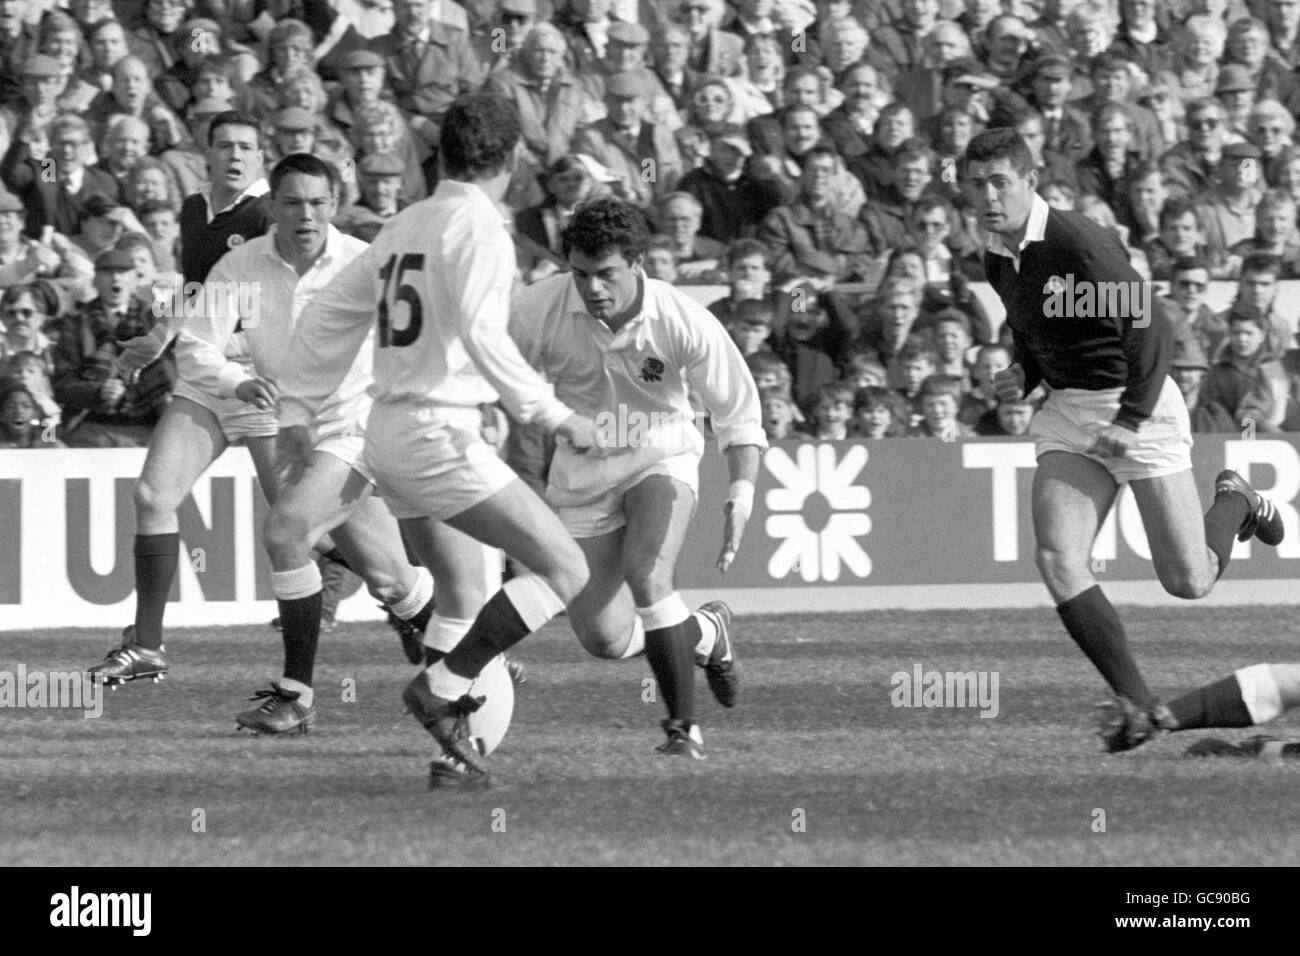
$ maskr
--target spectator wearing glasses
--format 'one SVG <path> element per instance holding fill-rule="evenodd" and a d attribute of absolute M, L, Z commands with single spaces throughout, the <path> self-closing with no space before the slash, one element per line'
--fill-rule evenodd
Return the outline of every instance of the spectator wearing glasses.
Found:
<path fill-rule="evenodd" d="M 54 176 L 47 176 L 45 167 L 31 156 L 29 144 L 16 138 L 0 164 L 0 173 L 6 185 L 22 200 L 27 211 L 27 235 L 38 239 L 47 224 L 57 232 L 70 236 L 77 232 L 85 202 L 93 195 L 102 195 L 116 200 L 121 198 L 121 186 L 111 174 L 87 166 L 91 142 L 89 125 L 78 116 L 64 115 L 51 124 L 49 137 Z"/>
<path fill-rule="evenodd" d="M 1206 193 L 1219 182 L 1221 157 L 1227 140 L 1226 114 L 1222 105 L 1215 99 L 1206 97 L 1191 102 L 1187 108 L 1188 138 L 1169 149 L 1161 158 L 1172 193 L 1186 197 L 1197 197 Z"/>
<path fill-rule="evenodd" d="M 539 21 L 537 0 L 500 0 L 495 12 L 495 21 L 491 29 L 473 35 L 471 41 L 483 75 L 489 77 L 516 65 L 528 33 Z"/>
<path fill-rule="evenodd" d="M 1258 148 L 1249 143 L 1235 143 L 1225 147 L 1221 155 L 1219 183 L 1213 187 L 1199 200 L 1198 210 L 1204 226 L 1207 250 L 1212 260 L 1228 258 L 1230 248 L 1254 235 L 1256 218 L 1255 211 L 1263 192 L 1262 154 Z"/>
<path fill-rule="evenodd" d="M 1209 262 L 1198 256 L 1182 256 L 1173 263 L 1169 293 L 1164 298 L 1176 340 L 1183 339 L 1193 340 L 1205 356 L 1217 355 L 1228 332 L 1226 319 L 1206 304 L 1206 296 L 1210 280 Z"/>
<path fill-rule="evenodd" d="M 1249 114 L 1246 134 L 1247 140 L 1260 149 L 1262 166 L 1261 175 L 1271 186 L 1276 184 L 1283 155 L 1288 148 L 1295 145 L 1293 137 L 1296 127 L 1295 120 L 1281 103 L 1274 100 L 1261 100 L 1254 105 Z"/>
<path fill-rule="evenodd" d="M 43 331 L 60 312 L 60 299 L 55 290 L 46 282 L 37 281 L 9 286 L 0 297 L 0 363 L 7 363 L 20 352 L 35 352 L 51 367 L 53 362 L 53 342 Z"/>

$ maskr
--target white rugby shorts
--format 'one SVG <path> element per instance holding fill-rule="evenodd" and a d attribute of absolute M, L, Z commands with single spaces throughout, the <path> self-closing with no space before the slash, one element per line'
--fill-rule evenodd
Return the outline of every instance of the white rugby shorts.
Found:
<path fill-rule="evenodd" d="M 1098 432 L 1113 421 L 1119 410 L 1123 388 L 1101 390 L 1065 389 L 1053 390 L 1041 409 L 1032 419 L 1029 434 L 1035 443 L 1036 456 L 1040 458 L 1047 452 L 1062 451 L 1085 456 L 1102 464 L 1119 483 L 1174 474 L 1191 468 L 1192 436 L 1189 415 L 1181 392 L 1172 379 L 1166 376 L 1152 415 L 1141 423 L 1136 433 L 1136 442 L 1128 455 L 1122 458 L 1101 458 L 1088 451 Z"/>

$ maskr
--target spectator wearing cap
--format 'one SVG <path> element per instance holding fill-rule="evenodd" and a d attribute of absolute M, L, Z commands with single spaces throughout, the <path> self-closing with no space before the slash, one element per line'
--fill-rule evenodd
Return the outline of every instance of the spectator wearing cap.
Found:
<path fill-rule="evenodd" d="M 401 194 L 404 201 L 411 203 L 424 199 L 430 192 L 426 173 L 437 175 L 432 161 L 427 168 L 421 164 L 421 151 L 399 108 L 390 101 L 381 101 L 356 110 L 353 137 L 357 145 L 357 162 L 369 155 L 383 154 L 397 156 L 402 165 L 403 175 Z"/>
<path fill-rule="evenodd" d="M 527 175 L 535 177 L 553 161 L 570 152 L 570 145 L 579 125 L 589 121 L 594 111 L 590 99 L 563 64 L 567 45 L 564 35 L 554 25 L 543 23 L 533 28 L 526 38 L 518 65 L 497 73 L 489 80 L 489 87 L 513 103 L 519 115 L 522 137 L 528 151 Z"/>
<path fill-rule="evenodd" d="M 371 242 L 383 226 L 408 204 L 401 198 L 404 169 L 401 159 L 391 154 L 373 154 L 365 157 L 357 165 L 360 194 L 359 201 L 341 209 L 333 222 L 341 232 Z"/>
<path fill-rule="evenodd" d="M 59 100 L 68 82 L 68 78 L 61 63 L 53 57 L 39 53 L 31 56 L 20 67 L 19 84 L 21 96 L 4 107 L 3 115 L 10 129 L 31 128 L 45 130 L 61 111 Z"/>
<path fill-rule="evenodd" d="M 471 36 L 472 48 L 478 59 L 482 75 L 487 78 L 516 65 L 528 32 L 540 21 L 537 0 L 500 0 L 495 6 L 494 17 L 491 28 Z"/>
<path fill-rule="evenodd" d="M 648 121 L 646 115 L 649 97 L 642 72 L 614 74 L 606 80 L 606 118 L 578 129 L 573 139 L 573 152 L 590 156 L 616 177 L 613 188 L 615 195 L 645 210 L 655 201 L 675 189 L 683 171 L 682 159 L 672 132 Z"/>
<path fill-rule="evenodd" d="M 9 286 L 0 295 L 0 363 L 6 363 L 20 352 L 33 352 L 41 356 L 50 368 L 53 360 L 53 342 L 45 332 L 64 306 L 59 294 L 51 284 L 43 279 Z"/>
<path fill-rule="evenodd" d="M 1215 95 L 1224 108 L 1228 130 L 1234 139 L 1245 139 L 1249 133 L 1250 113 L 1257 100 L 1256 85 L 1250 76 L 1246 67 L 1231 62 L 1221 68 L 1216 86 Z"/>
<path fill-rule="evenodd" d="M 747 160 L 753 152 L 742 130 L 734 128 L 710 138 L 709 154 L 704 165 L 685 174 L 679 182 L 679 189 L 695 197 L 703 207 L 700 235 L 725 243 L 754 235 L 766 215 L 782 201 L 782 191 L 773 181 L 756 179 L 746 168 Z"/>
<path fill-rule="evenodd" d="M 1170 69 L 1175 59 L 1167 11 L 1158 10 L 1156 0 L 1119 0 L 1120 22 L 1110 50 L 1132 63 L 1147 77 L 1153 77 Z"/>
<path fill-rule="evenodd" d="M 1256 99 L 1276 99 L 1292 113 L 1300 110 L 1300 82 L 1293 71 L 1271 48 L 1269 31 L 1264 22 L 1252 16 L 1230 19 L 1224 69 L 1239 66 L 1245 69 L 1256 93 Z"/>
<path fill-rule="evenodd" d="M 848 162 L 848 170 L 862 183 L 867 200 L 871 200 L 887 194 L 893 179 L 893 167 L 896 155 L 906 142 L 915 138 L 917 134 L 914 115 L 909 107 L 899 102 L 892 102 L 882 109 L 873 129 L 866 151 Z"/>
<path fill-rule="evenodd" d="M 431 20 L 431 0 L 394 0 L 395 27 L 392 33 L 376 37 L 369 42 L 368 48 L 383 58 L 388 84 L 399 107 L 412 115 L 412 126 L 427 144 L 436 145 L 442 118 L 455 97 L 480 87 L 485 75 L 470 46 L 467 32 Z"/>
<path fill-rule="evenodd" d="M 54 365 L 54 392 L 68 426 L 65 441 L 72 447 L 144 447 L 175 382 L 175 365 L 168 353 L 143 370 L 137 380 L 129 383 L 115 365 L 122 343 L 148 332 L 154 323 L 151 306 L 135 295 L 139 279 L 133 257 L 123 250 L 110 250 L 97 257 L 93 282 L 96 298 L 58 323 Z"/>
<path fill-rule="evenodd" d="M 24 235 L 27 212 L 19 198 L 6 190 L 0 190 L 0 289 L 21 283 L 45 280 L 70 292 L 87 285 L 93 272 L 91 261 L 66 237 L 51 230 L 48 239 L 36 240 Z"/>
<path fill-rule="evenodd" d="M 1255 210 L 1255 232 L 1250 238 L 1237 243 L 1229 249 L 1230 255 L 1239 261 L 1243 261 L 1253 254 L 1259 253 L 1276 257 L 1279 263 L 1279 279 L 1290 280 L 1300 278 L 1300 232 L 1297 228 L 1297 204 L 1289 194 L 1279 189 L 1273 189 L 1264 193 Z"/>
<path fill-rule="evenodd" d="M 832 190 L 837 158 L 828 147 L 813 147 L 804 158 L 798 198 L 793 202 L 774 208 L 761 225 L 758 236 L 773 253 L 775 278 L 782 282 L 805 277 L 811 278 L 824 289 L 836 282 L 866 277 L 871 271 L 870 254 L 866 232 L 861 222 L 834 205 Z"/>
<path fill-rule="evenodd" d="M 1109 51 L 1096 55 L 1090 63 L 1090 77 L 1094 91 L 1088 96 L 1075 102 L 1075 106 L 1083 110 L 1095 122 L 1097 112 L 1108 103 L 1119 103 L 1129 116 L 1133 133 L 1133 148 L 1142 159 L 1159 158 L 1172 143 L 1165 142 L 1160 121 L 1152 111 L 1133 101 L 1136 67 L 1117 53 Z"/>
<path fill-rule="evenodd" d="M 607 96 L 607 81 L 614 76 L 633 76 L 642 88 L 647 99 L 647 117 L 658 127 L 674 132 L 682 125 L 682 119 L 666 89 L 656 75 L 648 67 L 647 56 L 650 34 L 644 27 L 635 23 L 615 22 L 610 26 L 605 56 L 598 63 L 598 69 L 578 77 L 592 102 L 604 104 Z"/>
<path fill-rule="evenodd" d="M 121 197 L 121 187 L 112 175 L 86 165 L 91 145 L 90 128 L 79 116 L 65 115 L 56 119 L 49 127 L 49 144 L 52 164 L 47 165 L 33 157 L 28 143 L 16 138 L 0 164 L 0 175 L 6 184 L 20 199 L 28 210 L 27 235 L 38 239 L 48 224 L 57 232 L 70 236 L 77 231 L 83 207 L 90 196 L 103 195 L 116 200 Z"/>
<path fill-rule="evenodd" d="M 1186 140 L 1170 148 L 1159 160 L 1166 173 L 1172 194 L 1184 197 L 1200 197 L 1219 183 L 1221 158 L 1228 136 L 1225 110 L 1218 100 L 1206 96 L 1187 105 L 1188 136 Z"/>
<path fill-rule="evenodd" d="M 249 111 L 260 117 L 268 117 L 279 108 L 281 85 L 292 71 L 312 67 L 315 43 L 311 28 L 298 19 L 284 19 L 275 24 L 266 38 L 267 65 L 250 79 L 247 85 L 249 96 Z"/>
<path fill-rule="evenodd" d="M 688 109 L 699 84 L 704 77 L 689 66 L 690 33 L 683 25 L 669 21 L 661 25 L 653 35 L 651 44 L 652 70 L 678 110 Z"/>
<path fill-rule="evenodd" d="M 744 76 L 746 68 L 742 40 L 734 34 L 720 30 L 724 7 L 722 0 L 683 0 L 677 8 L 677 16 L 689 32 L 688 67 L 702 75 L 728 77 Z M 576 2 L 591 2 L 591 0 L 576 0 Z"/>
<path fill-rule="evenodd" d="M 1293 138 L 1296 127 L 1295 120 L 1283 105 L 1274 100 L 1261 100 L 1254 105 L 1248 117 L 1247 140 L 1260 149 L 1263 177 L 1271 185 L 1276 183 L 1284 155 L 1288 149 L 1296 145 Z"/>
<path fill-rule="evenodd" d="M 1255 210 L 1263 193 L 1262 153 L 1251 143 L 1236 143 L 1226 146 L 1221 154 L 1219 183 L 1198 199 L 1197 208 L 1205 230 L 1206 247 L 1211 258 L 1227 257 L 1231 248 L 1254 234 L 1256 217 Z"/>
<path fill-rule="evenodd" d="M 1201 392 L 1204 381 L 1210 370 L 1210 364 L 1198 340 L 1176 332 L 1173 339 L 1172 359 L 1169 375 L 1178 386 L 1183 397 L 1194 433 L 1217 433 L 1237 431 L 1239 427 L 1221 405 L 1201 402 Z"/>
<path fill-rule="evenodd" d="M 925 61 L 925 37 L 938 24 L 940 9 L 939 0 L 909 0 L 903 7 L 902 17 L 892 24 L 880 27 L 871 38 L 872 45 L 881 52 L 891 73 L 895 75 L 923 68 Z"/>
<path fill-rule="evenodd" d="M 1091 127 L 1087 114 L 1070 102 L 1074 88 L 1074 71 L 1070 60 L 1061 54 L 1047 54 L 1036 61 L 1030 83 L 1032 105 L 1036 106 L 1043 117 L 1044 135 L 1044 149 L 1060 154 L 1075 163 L 1091 149 Z"/>
<path fill-rule="evenodd" d="M 1128 179 L 1141 161 L 1141 156 L 1136 143 L 1132 119 L 1123 103 L 1107 102 L 1094 116 L 1092 133 L 1095 146 L 1075 165 L 1075 178 L 1082 194 L 1098 197 L 1114 210 L 1121 210 L 1127 195 Z"/>
<path fill-rule="evenodd" d="M 372 50 L 363 49 L 350 52 L 340 60 L 339 71 L 341 78 L 340 88 L 331 95 L 325 111 L 326 118 L 349 138 L 354 149 L 358 148 L 356 125 L 356 114 L 361 109 L 377 105 L 385 96 L 385 77 L 386 69 L 384 59 Z"/>

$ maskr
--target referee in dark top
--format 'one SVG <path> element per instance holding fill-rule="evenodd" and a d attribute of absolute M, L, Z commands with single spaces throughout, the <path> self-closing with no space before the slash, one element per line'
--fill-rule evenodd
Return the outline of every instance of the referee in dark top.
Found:
<path fill-rule="evenodd" d="M 209 126 L 208 139 L 209 185 L 185 199 L 180 213 L 181 269 L 185 283 L 204 282 L 212 266 L 235 246 L 266 233 L 270 226 L 269 189 L 265 174 L 260 125 L 256 118 L 238 111 L 226 111 L 215 116 Z"/>
<path fill-rule="evenodd" d="M 1016 401 L 1043 382 L 1050 394 L 1030 426 L 1038 463 L 1031 494 L 1037 565 L 1069 634 L 1118 695 L 1104 713 L 1100 735 L 1109 751 L 1130 750 L 1178 721 L 1150 692 L 1128 647 L 1121 621 L 1091 574 L 1090 557 L 1096 535 L 1124 482 L 1130 483 L 1146 532 L 1158 577 L 1167 592 L 1186 599 L 1207 595 L 1228 564 L 1234 537 L 1277 545 L 1285 532 L 1278 511 L 1232 470 L 1216 478 L 1214 503 L 1203 519 L 1191 469 L 1189 416 L 1179 390 L 1167 374 L 1172 357 L 1171 328 L 1150 288 L 1131 267 L 1120 239 L 1080 214 L 1052 210 L 1036 192 L 1038 175 L 1028 146 L 1012 128 L 982 132 L 969 143 L 963 162 L 964 185 L 989 236 L 984 262 L 987 276 L 1004 303 L 1013 337 L 1013 364 L 994 379 L 1000 401 Z"/>

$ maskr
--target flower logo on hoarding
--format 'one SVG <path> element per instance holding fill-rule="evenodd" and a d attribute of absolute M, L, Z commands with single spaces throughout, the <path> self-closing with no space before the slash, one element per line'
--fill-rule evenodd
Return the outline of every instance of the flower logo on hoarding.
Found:
<path fill-rule="evenodd" d="M 864 513 L 871 503 L 870 489 L 855 482 L 868 461 L 868 451 L 863 445 L 850 446 L 838 462 L 836 446 L 828 444 L 797 446 L 793 460 L 784 448 L 772 446 L 764 455 L 764 466 L 781 486 L 766 491 L 765 502 L 770 513 L 764 525 L 767 535 L 782 542 L 768 562 L 768 574 L 778 580 L 797 570 L 806 583 L 837 581 L 843 564 L 856 576 L 863 579 L 871 574 L 872 562 L 857 540 L 871 531 L 871 518 Z"/>

